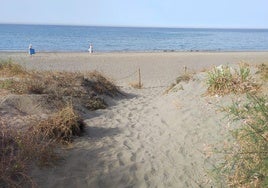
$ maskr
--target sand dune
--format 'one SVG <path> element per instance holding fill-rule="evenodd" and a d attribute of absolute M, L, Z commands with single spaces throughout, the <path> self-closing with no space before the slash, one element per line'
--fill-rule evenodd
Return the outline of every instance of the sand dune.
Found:
<path fill-rule="evenodd" d="M 218 111 L 219 106 L 224 105 L 231 101 L 230 97 L 221 98 L 217 97 L 211 97 L 204 95 L 206 88 L 204 73 L 197 73 L 189 83 L 181 83 L 175 87 L 176 92 L 163 93 L 167 88 L 183 70 L 185 64 L 190 71 L 199 71 L 214 65 L 225 64 L 234 64 L 244 60 L 252 64 L 268 61 L 268 52 L 234 53 L 137 53 L 115 54 L 92 54 L 94 55 L 74 53 L 42 53 L 32 57 L 27 57 L 19 53 L 0 53 L 0 59 L 9 57 L 29 68 L 47 70 L 87 71 L 96 69 L 113 78 L 127 96 L 110 100 L 110 107 L 104 110 L 99 110 L 86 114 L 85 121 L 87 125 L 85 135 L 75 140 L 72 147 L 64 150 L 65 160 L 55 167 L 43 169 L 36 168 L 31 172 L 34 179 L 40 187 L 175 187 L 210 187 L 214 185 L 206 173 L 216 161 L 204 152 L 209 145 L 222 141 L 226 131 L 225 127 L 228 123 L 223 114 Z M 144 88 L 139 90 L 129 87 L 129 83 L 137 80 L 137 75 L 134 71 L 141 67 Z"/>
<path fill-rule="evenodd" d="M 62 164 L 51 169 L 42 170 L 36 169 L 32 173 L 40 187 L 156 187 L 188 187 L 211 186 L 211 183 L 206 175 L 206 171 L 210 168 L 213 161 L 206 157 L 204 153 L 205 146 L 220 141 L 225 130 L 222 126 L 223 116 L 217 112 L 217 105 L 219 105 L 219 98 L 203 97 L 205 91 L 204 80 L 196 80 L 189 83 L 183 83 L 184 90 L 163 95 L 163 88 L 157 88 L 136 90 L 129 88 L 122 88 L 132 95 L 125 98 L 118 100 L 115 105 L 105 110 L 99 110 L 88 115 L 86 134 L 75 142 L 73 148 L 66 152 L 66 159 Z"/>

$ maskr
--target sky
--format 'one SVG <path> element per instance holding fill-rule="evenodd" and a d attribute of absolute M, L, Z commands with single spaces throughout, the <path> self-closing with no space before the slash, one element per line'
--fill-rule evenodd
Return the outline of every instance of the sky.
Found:
<path fill-rule="evenodd" d="M 194 27 L 217 28 L 268 28 L 268 0 L 94 0 L 18 0 L 0 0 L 1 5 L 0 10 L 0 23 L 37 24 L 47 24 L 78 25 L 107 26 L 124 26 L 157 27 Z"/>

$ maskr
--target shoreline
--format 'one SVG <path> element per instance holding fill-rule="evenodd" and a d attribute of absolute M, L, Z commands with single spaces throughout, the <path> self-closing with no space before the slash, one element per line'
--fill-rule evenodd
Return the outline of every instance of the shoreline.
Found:
<path fill-rule="evenodd" d="M 259 53 L 268 52 L 268 48 L 267 50 L 246 50 L 248 51 L 242 50 L 161 50 L 143 51 L 103 51 L 99 51 L 92 53 L 95 54 L 131 54 L 138 53 L 136 54 L 147 53 Z M 79 53 L 83 54 L 85 53 L 89 53 L 87 50 L 83 51 L 62 51 L 58 50 L 60 51 L 34 51 L 37 53 L 45 53 L 49 54 L 54 53 L 60 53 L 64 54 L 68 53 L 72 54 L 73 53 Z M 28 53 L 28 50 L 0 50 L 0 54 L 5 53 Z"/>

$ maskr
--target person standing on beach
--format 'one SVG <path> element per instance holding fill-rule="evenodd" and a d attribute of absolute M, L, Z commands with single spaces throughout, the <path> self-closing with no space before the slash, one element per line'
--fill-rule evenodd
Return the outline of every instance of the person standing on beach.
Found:
<path fill-rule="evenodd" d="M 88 53 L 93 53 L 93 45 L 91 43 L 88 50 L 90 52 Z"/>
<path fill-rule="evenodd" d="M 35 54 L 35 50 L 32 48 L 32 44 L 30 44 L 29 47 L 29 53 L 30 55 Z"/>

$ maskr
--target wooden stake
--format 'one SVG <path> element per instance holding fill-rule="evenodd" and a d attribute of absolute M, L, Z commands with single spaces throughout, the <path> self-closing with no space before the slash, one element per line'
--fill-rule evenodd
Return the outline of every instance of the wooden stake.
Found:
<path fill-rule="evenodd" d="M 141 88 L 141 76 L 140 67 L 138 71 L 139 73 L 139 88 Z"/>

